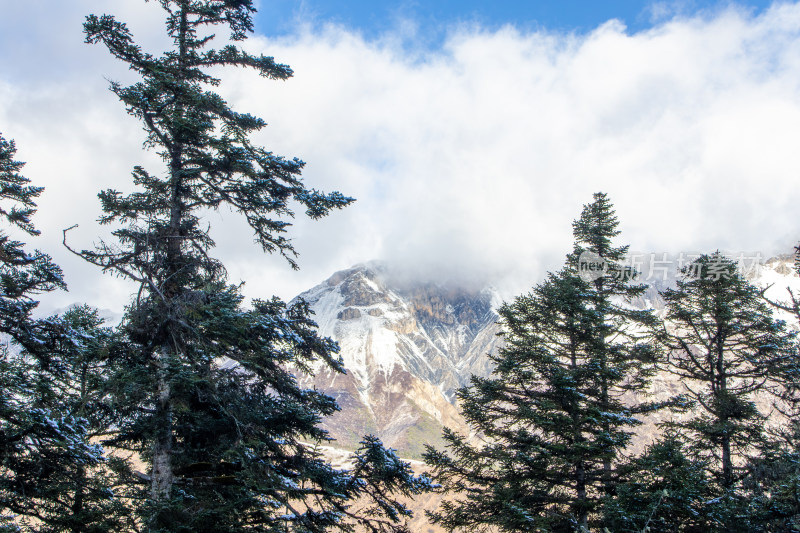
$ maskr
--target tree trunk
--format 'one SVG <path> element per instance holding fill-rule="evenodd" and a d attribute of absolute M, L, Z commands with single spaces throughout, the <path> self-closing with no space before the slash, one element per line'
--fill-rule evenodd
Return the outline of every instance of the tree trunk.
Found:
<path fill-rule="evenodd" d="M 602 345 L 600 349 L 601 361 L 601 407 L 605 413 L 610 410 L 609 403 L 608 376 L 608 351 L 605 338 L 601 338 Z M 598 302 L 598 306 L 603 322 L 603 326 L 605 326 L 607 301 L 604 292 L 604 279 L 601 277 L 594 281 L 596 289 L 600 297 Z M 603 486 L 606 494 L 612 493 L 612 467 L 610 458 L 604 456 L 603 461 Z M 610 434 L 610 425 L 604 417 L 602 424 L 602 429 L 607 435 Z M 599 250 L 603 258 L 604 250 Z"/>
<path fill-rule="evenodd" d="M 78 467 L 74 500 L 70 510 L 72 514 L 73 519 L 81 515 L 83 511 L 84 493 L 85 489 L 86 475 L 85 467 L 81 465 Z M 76 524 L 71 527 L 71 533 L 81 533 L 83 530 L 83 524 Z"/>
<path fill-rule="evenodd" d="M 722 482 L 724 489 L 729 490 L 733 485 L 733 470 L 731 452 L 731 440 L 728 431 L 728 425 L 729 419 L 728 415 L 727 378 L 725 371 L 725 364 L 724 337 L 720 326 L 717 326 L 717 354 L 716 369 L 719 381 L 719 394 L 722 401 L 719 406 L 721 410 L 720 417 L 721 424 L 724 429 L 721 446 L 722 450 Z"/>
<path fill-rule="evenodd" d="M 576 489 L 577 493 L 578 515 L 579 528 L 581 532 L 588 532 L 588 518 L 587 501 L 586 480 L 585 469 L 582 461 L 578 463 L 576 470 Z"/>
<path fill-rule="evenodd" d="M 172 468 L 172 429 L 171 390 L 167 375 L 168 351 L 164 346 L 159 359 L 156 410 L 155 416 L 157 425 L 153 445 L 151 488 L 151 498 L 157 502 L 170 498 L 171 489 L 174 479 Z"/>
<path fill-rule="evenodd" d="M 70 509 L 73 519 L 81 515 L 83 511 L 87 477 L 86 467 L 82 464 L 78 466 L 75 481 L 75 491 L 72 505 Z M 81 417 L 85 417 L 85 406 L 87 399 L 87 367 L 85 363 L 81 368 L 80 381 L 80 405 L 77 411 L 77 415 Z M 73 524 L 70 530 L 73 533 L 81 533 L 83 530 L 83 524 Z"/>
<path fill-rule="evenodd" d="M 588 508 L 586 484 L 586 475 L 585 466 L 583 461 L 579 461 L 576 465 L 575 472 L 576 503 L 578 519 L 580 530 L 588 532 Z M 572 445 L 582 444 L 584 440 L 581 433 L 579 409 L 577 405 L 573 405 L 572 419 L 573 423 L 573 441 Z M 571 347 L 570 368 L 574 373 L 577 368 L 577 354 L 575 348 L 577 342 L 575 338 L 570 338 Z"/>
<path fill-rule="evenodd" d="M 166 341 L 161 347 L 156 363 L 157 369 L 156 414 L 155 413 L 156 428 L 153 445 L 151 497 L 156 503 L 169 499 L 174 481 L 172 450 L 172 414 L 169 360 L 171 354 L 177 347 L 169 345 L 176 337 L 170 334 L 173 325 L 168 322 L 166 326 Z M 166 236 L 166 274 L 163 288 L 163 296 L 166 300 L 163 304 L 169 316 L 175 301 L 180 295 L 182 288 L 176 280 L 176 276 L 182 268 L 182 257 L 181 226 L 184 210 L 181 187 L 183 175 L 183 146 L 179 140 L 170 147 L 171 156 L 170 165 L 171 183 L 170 214 L 169 229 Z M 179 62 L 182 71 L 186 61 L 186 44 L 188 23 L 185 2 L 181 7 L 180 31 L 178 40 L 179 52 Z M 183 110 L 179 105 L 175 113 L 182 116 Z"/>

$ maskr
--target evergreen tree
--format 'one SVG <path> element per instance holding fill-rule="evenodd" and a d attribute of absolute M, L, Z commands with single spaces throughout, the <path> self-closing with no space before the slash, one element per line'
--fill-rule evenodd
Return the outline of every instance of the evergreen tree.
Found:
<path fill-rule="evenodd" d="M 634 297 L 643 289 L 629 286 L 634 272 L 620 264 L 625 249 L 612 247 L 610 238 L 617 235 L 616 219 L 605 195 L 598 194 L 575 224 L 576 245 L 563 270 L 550 276 L 529 294 L 519 297 L 499 309 L 505 345 L 493 359 L 497 364 L 490 378 L 473 377 L 471 386 L 458 392 L 463 414 L 474 430 L 487 440 L 483 445 L 471 445 L 464 436 L 445 430 L 448 451 L 428 450 L 425 459 L 445 491 L 454 493 L 457 499 L 444 502 L 439 510 L 430 514 L 432 521 L 452 531 L 491 525 L 503 531 L 583 531 L 602 526 L 601 503 L 618 476 L 609 469 L 629 441 L 632 428 L 638 424 L 635 414 L 653 406 L 626 407 L 620 398 L 624 392 L 641 390 L 647 383 L 647 361 L 653 358 L 653 349 L 640 338 L 643 323 L 650 323 L 650 313 L 631 310 L 611 300 L 612 296 Z M 579 257 L 589 249 L 595 263 L 604 258 L 606 266 L 587 277 L 579 268 Z"/>
<path fill-rule="evenodd" d="M 31 314 L 37 305 L 36 295 L 64 287 L 61 271 L 46 254 L 39 251 L 27 252 L 23 243 L 13 237 L 13 232 L 35 236 L 39 234 L 30 220 L 36 209 L 35 199 L 42 193 L 42 188 L 33 186 L 20 172 L 24 164 L 15 160 L 16 148 L 14 142 L 0 136 L 0 217 L 8 226 L 0 231 L 0 333 L 3 337 L 3 345 L 0 349 L 0 527 L 17 528 L 9 524 L 17 517 L 35 516 L 37 510 L 34 498 L 48 483 L 41 475 L 42 469 L 59 470 L 98 460 L 97 450 L 86 445 L 84 423 L 66 413 L 45 408 L 36 402 L 38 397 L 52 390 L 50 363 L 60 358 L 53 340 L 60 338 L 52 321 L 32 319 Z"/>
<path fill-rule="evenodd" d="M 19 417 L 26 417 L 25 432 L 15 443 L 4 464 L 10 475 L 1 482 L 6 504 L 17 516 L 25 531 L 50 532 L 121 532 L 127 513 L 123 499 L 112 489 L 118 480 L 117 472 L 124 466 L 118 458 L 105 457 L 98 441 L 111 431 L 115 418 L 107 384 L 110 353 L 113 349 L 112 331 L 102 327 L 96 311 L 84 306 L 71 309 L 62 316 L 47 319 L 49 332 L 47 357 L 34 357 L 25 350 L 13 355 L 7 353 L 3 361 L 3 377 L 10 381 L 15 394 L 13 407 Z"/>
<path fill-rule="evenodd" d="M 768 429 L 768 440 L 760 447 L 758 456 L 750 457 L 746 466 L 744 479 L 742 485 L 745 496 L 751 503 L 748 507 L 748 517 L 754 526 L 752 531 L 781 532 L 800 532 L 800 429 L 798 421 L 800 413 L 795 403 L 789 407 L 783 406 L 787 421 L 782 427 Z"/>
<path fill-rule="evenodd" d="M 776 398 L 773 407 L 781 422 L 777 425 L 772 424 L 766 428 L 767 440 L 759 449 L 759 455 L 750 459 L 747 465 L 744 486 L 747 494 L 755 504 L 755 518 L 763 531 L 788 532 L 800 532 L 800 359 L 797 355 L 797 344 L 791 353 L 775 370 L 771 378 L 773 392 Z M 792 315 L 795 329 L 800 322 L 800 299 L 792 290 L 788 290 L 788 301 L 777 301 L 767 300 L 770 305 Z M 800 273 L 800 246 L 795 257 L 795 271 Z"/>
<path fill-rule="evenodd" d="M 656 442 L 649 446 L 643 454 L 623 464 L 619 469 L 622 480 L 616 487 L 615 494 L 605 499 L 602 511 L 606 530 L 621 533 L 654 533 L 699 532 L 713 530 L 713 521 L 707 511 L 708 502 L 713 502 L 714 497 L 706 472 L 706 464 L 691 456 L 679 433 L 669 432 Z"/>
<path fill-rule="evenodd" d="M 765 389 L 771 378 L 785 363 L 792 352 L 791 335 L 786 333 L 783 322 L 773 319 L 771 310 L 761 296 L 761 291 L 745 280 L 737 271 L 735 263 L 716 253 L 702 256 L 683 269 L 683 277 L 677 281 L 677 288 L 662 292 L 666 307 L 665 326 L 659 333 L 659 340 L 669 352 L 666 369 L 682 379 L 688 395 L 696 404 L 696 413 L 690 418 L 671 422 L 667 425 L 678 430 L 689 443 L 697 461 L 707 464 L 719 501 L 718 509 L 709 509 L 716 531 L 747 531 L 753 527 L 743 521 L 748 503 L 744 497 L 741 484 L 746 459 L 756 446 L 763 443 L 765 415 L 759 411 L 754 402 L 754 396 Z"/>
<path fill-rule="evenodd" d="M 140 288 L 121 325 L 130 343 L 115 384 L 122 421 L 112 445 L 137 453 L 149 468 L 137 476 L 149 484 L 145 505 L 139 509 L 147 532 L 314 531 L 350 528 L 353 522 L 367 522 L 373 531 L 393 529 L 404 508 L 384 491 L 371 488 L 399 485 L 413 492 L 426 487 L 426 480 L 412 478 L 407 470 L 381 465 L 352 472 L 336 470 L 325 462 L 312 444 L 328 437 L 316 424 L 338 408 L 333 399 L 317 391 L 301 389 L 289 368 L 307 371 L 312 361 L 320 359 L 335 371 L 344 371 L 334 342 L 318 336 L 307 304 L 301 300 L 288 305 L 275 298 L 244 308 L 238 286 L 226 286 L 224 266 L 210 255 L 213 242 L 200 217 L 210 209 L 230 208 L 244 217 L 264 251 L 281 253 L 296 269 L 292 244 L 284 235 L 295 201 L 314 220 L 353 201 L 338 193 L 324 194 L 306 187 L 299 177 L 303 162 L 281 158 L 251 143 L 248 136 L 266 125 L 260 118 L 234 111 L 211 89 L 220 82 L 208 72 L 227 65 L 254 69 L 263 77 L 285 81 L 293 71 L 269 57 L 251 55 L 235 45 L 252 31 L 253 0 L 160 0 L 174 48 L 157 57 L 138 46 L 126 26 L 109 15 L 86 17 L 85 30 L 87 43 L 102 43 L 142 79 L 130 86 L 110 84 L 131 115 L 143 121 L 147 146 L 156 150 L 166 165 L 161 176 L 136 166 L 132 176 L 138 191 L 126 195 L 114 190 L 102 191 L 103 223 L 116 225 L 117 244 L 102 243 L 96 250 L 80 252 L 86 260 L 137 282 Z M 368 520 L 353 515 L 351 501 L 360 496 L 378 498 Z M 230 30 L 231 43 L 217 50 L 207 48 L 213 39 L 212 28 L 220 25 Z M 378 453 L 373 441 L 363 458 L 394 457 L 389 450 Z"/>
<path fill-rule="evenodd" d="M 23 243 L 13 238 L 4 228 L 0 233 L 0 333 L 8 335 L 16 342 L 33 349 L 36 343 L 35 331 L 38 323 L 30 318 L 31 313 L 38 303 L 34 298 L 38 294 L 64 288 L 61 270 L 54 264 L 49 256 L 37 250 L 32 253 L 26 251 Z M 43 188 L 30 185 L 30 181 L 20 173 L 24 163 L 15 160 L 16 148 L 14 141 L 5 139 L 0 132 L 0 216 L 10 228 L 31 236 L 40 235 L 30 219 L 36 210 L 35 200 L 41 193 Z"/>
<path fill-rule="evenodd" d="M 592 351 L 593 363 L 597 368 L 600 391 L 600 408 L 611 416 L 600 420 L 601 425 L 608 435 L 606 455 L 603 461 L 605 492 L 612 495 L 614 482 L 613 463 L 618 445 L 611 434 L 614 427 L 612 414 L 627 412 L 621 398 L 628 393 L 644 393 L 653 370 L 656 354 L 651 343 L 641 343 L 645 329 L 654 325 L 655 321 L 651 311 L 632 309 L 627 303 L 644 294 L 647 286 L 633 282 L 639 273 L 624 262 L 629 246 L 615 246 L 613 239 L 619 235 L 618 222 L 613 206 L 605 193 L 595 193 L 592 203 L 584 206 L 580 218 L 573 223 L 574 247 L 566 262 L 591 282 L 586 296 L 591 303 L 597 325 Z M 643 403 L 635 408 L 640 414 L 666 405 L 650 405 Z M 593 263 L 600 266 L 600 270 L 587 270 Z"/>
<path fill-rule="evenodd" d="M 25 252 L 22 244 L 3 231 L 0 235 L 0 330 L 6 337 L 0 358 L 0 504 L 8 528 L 51 532 L 118 531 L 119 503 L 110 491 L 111 480 L 103 471 L 105 461 L 101 448 L 91 442 L 100 428 L 109 427 L 108 411 L 99 409 L 98 391 L 102 389 L 97 367 L 106 332 L 101 331 L 95 314 L 87 309 L 77 309 L 62 316 L 37 321 L 30 316 L 38 303 L 34 298 L 37 294 L 64 287 L 60 269 L 43 252 Z M 19 173 L 24 164 L 14 160 L 15 144 L 0 137 L 0 212 L 12 228 L 32 236 L 39 235 L 31 221 L 42 188 L 31 186 L 28 179 Z"/>

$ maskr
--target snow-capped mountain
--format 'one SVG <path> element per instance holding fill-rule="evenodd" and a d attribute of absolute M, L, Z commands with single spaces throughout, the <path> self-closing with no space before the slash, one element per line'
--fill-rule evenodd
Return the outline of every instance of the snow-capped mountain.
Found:
<path fill-rule="evenodd" d="M 326 281 L 299 296 L 307 301 L 315 312 L 321 335 L 331 337 L 339 343 L 347 374 L 343 375 L 321 368 L 307 382 L 335 397 L 342 410 L 322 423 L 341 446 L 353 447 L 366 432 L 376 434 L 387 444 L 410 456 L 418 456 L 426 442 L 439 444 L 442 425 L 464 430 L 463 422 L 455 406 L 455 391 L 468 383 L 471 375 L 487 375 L 491 369 L 488 354 L 498 345 L 496 316 L 493 309 L 498 303 L 498 297 L 491 288 L 471 289 L 444 284 L 406 282 L 393 276 L 379 263 L 368 263 L 335 273 Z"/>

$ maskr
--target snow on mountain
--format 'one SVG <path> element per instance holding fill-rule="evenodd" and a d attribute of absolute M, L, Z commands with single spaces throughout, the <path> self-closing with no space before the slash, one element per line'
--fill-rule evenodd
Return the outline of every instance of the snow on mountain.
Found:
<path fill-rule="evenodd" d="M 800 298 L 800 277 L 795 269 L 795 256 L 789 254 L 772 258 L 766 261 L 754 272 L 751 281 L 765 289 L 765 295 L 768 300 L 784 305 L 789 305 L 790 295 L 793 294 L 796 298 Z M 776 316 L 787 321 L 788 324 L 796 326 L 796 317 L 785 311 L 780 310 L 776 312 Z"/>
<path fill-rule="evenodd" d="M 322 423 L 341 446 L 353 447 L 364 434 L 373 433 L 382 438 L 385 443 L 411 456 L 419 456 L 425 442 L 439 443 L 442 425 L 464 430 L 464 424 L 454 405 L 456 389 L 467 384 L 472 374 L 487 375 L 491 368 L 488 355 L 497 345 L 497 316 L 492 307 L 498 298 L 491 288 L 474 290 L 445 284 L 403 282 L 378 263 L 368 263 L 335 273 L 326 281 L 299 296 L 308 302 L 314 311 L 321 335 L 331 337 L 339 343 L 347 374 L 340 375 L 318 366 L 313 378 L 305 378 L 306 382 L 334 396 L 342 410 Z"/>

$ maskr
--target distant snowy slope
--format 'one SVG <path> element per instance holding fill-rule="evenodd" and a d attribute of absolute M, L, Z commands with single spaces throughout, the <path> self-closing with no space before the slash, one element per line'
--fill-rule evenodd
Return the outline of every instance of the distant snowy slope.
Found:
<path fill-rule="evenodd" d="M 381 263 L 367 263 L 336 273 L 324 282 L 299 296 L 311 304 L 322 335 L 331 337 L 339 343 L 347 374 L 339 375 L 318 366 L 314 377 L 306 381 L 336 397 L 343 410 L 323 422 L 341 446 L 353 447 L 364 433 L 373 433 L 384 439 L 385 443 L 413 456 L 419 456 L 425 442 L 439 442 L 442 424 L 463 429 L 463 422 L 454 405 L 456 389 L 467 384 L 472 374 L 486 375 L 490 370 L 488 355 L 497 345 L 497 316 L 492 308 L 498 297 L 492 289 L 468 290 L 460 287 L 425 283 L 402 283 L 393 278 Z"/>

